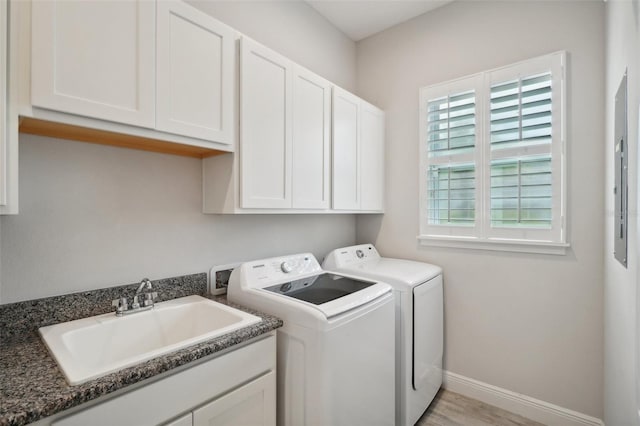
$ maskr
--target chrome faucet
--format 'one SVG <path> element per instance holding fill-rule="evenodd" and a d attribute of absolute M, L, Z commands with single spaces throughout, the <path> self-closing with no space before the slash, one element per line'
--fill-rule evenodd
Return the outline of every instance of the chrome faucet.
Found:
<path fill-rule="evenodd" d="M 127 297 L 122 297 L 112 301 L 112 306 L 116 307 L 116 316 L 121 316 L 138 312 L 146 311 L 152 309 L 157 298 L 157 292 L 153 291 L 154 292 L 148 291 L 143 293 L 144 290 L 153 290 L 152 283 L 148 278 L 144 278 L 141 282 L 134 296 L 132 304 L 129 307 Z M 142 294 L 144 298 L 141 305 L 138 297 Z"/>
<path fill-rule="evenodd" d="M 142 292 L 145 288 L 149 290 L 153 289 L 152 288 L 152 284 L 151 281 L 147 278 L 143 278 L 136 292 L 136 296 L 137 295 Z"/>

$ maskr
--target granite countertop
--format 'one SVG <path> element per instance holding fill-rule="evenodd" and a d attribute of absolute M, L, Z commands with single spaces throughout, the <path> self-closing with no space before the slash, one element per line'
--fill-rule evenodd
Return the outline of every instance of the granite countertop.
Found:
<path fill-rule="evenodd" d="M 10 425 L 15 426 L 27 424 L 63 411 L 180 366 L 207 356 L 281 327 L 283 323 L 281 319 L 228 302 L 224 296 L 211 296 L 206 294 L 206 273 L 152 282 L 161 297 L 161 301 L 194 294 L 198 294 L 261 317 L 261 322 L 193 346 L 164 355 L 77 386 L 70 386 L 39 336 L 37 329 L 42 326 L 100 314 L 111 311 L 110 301 L 136 288 L 137 284 L 49 298 L 0 306 L 0 426 Z"/>

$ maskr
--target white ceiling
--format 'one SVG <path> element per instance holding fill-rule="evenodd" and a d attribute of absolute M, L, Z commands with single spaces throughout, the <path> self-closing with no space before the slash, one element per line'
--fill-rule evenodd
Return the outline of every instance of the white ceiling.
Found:
<path fill-rule="evenodd" d="M 439 7 L 454 0 L 304 0 L 310 5 L 353 40 L 358 41 L 383 30 Z"/>

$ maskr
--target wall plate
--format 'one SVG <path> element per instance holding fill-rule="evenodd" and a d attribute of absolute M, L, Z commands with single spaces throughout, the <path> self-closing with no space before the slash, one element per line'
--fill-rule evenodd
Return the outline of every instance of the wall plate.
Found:
<path fill-rule="evenodd" d="M 227 288 L 230 275 L 233 270 L 241 264 L 241 262 L 231 264 L 215 266 L 211 268 L 210 273 L 209 286 L 209 290 L 210 294 L 215 295 L 225 294 L 227 292 Z"/>

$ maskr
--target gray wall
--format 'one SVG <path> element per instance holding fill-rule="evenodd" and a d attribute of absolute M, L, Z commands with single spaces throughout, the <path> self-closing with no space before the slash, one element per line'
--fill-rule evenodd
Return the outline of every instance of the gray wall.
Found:
<path fill-rule="evenodd" d="M 357 43 L 358 94 L 387 111 L 387 151 L 386 214 L 382 217 L 358 217 L 357 222 L 357 241 L 375 243 L 383 255 L 428 261 L 443 266 L 445 279 L 445 369 L 456 373 L 600 418 L 603 413 L 603 220 L 604 54 L 604 2 L 496 2 L 455 2 Z M 418 247 L 416 240 L 418 233 L 418 88 L 559 50 L 567 50 L 569 55 L 567 128 L 568 140 L 568 213 L 571 248 L 566 256 L 539 255 L 473 250 Z"/>
<path fill-rule="evenodd" d="M 640 90 L 640 2 L 632 1 L 607 1 L 606 40 L 606 135 L 602 155 L 606 158 L 605 191 L 606 196 L 605 245 L 605 289 L 604 293 L 605 351 L 604 417 L 606 425 L 640 425 L 638 417 L 638 387 L 640 373 L 638 343 L 640 329 L 637 318 L 638 298 L 640 294 L 637 290 L 638 282 L 638 203 L 638 137 Z M 614 99 L 625 69 L 628 69 L 628 89 L 629 183 L 630 207 L 628 239 L 628 270 L 613 259 L 613 214 L 614 198 L 611 189 L 614 185 L 613 135 Z"/>
<path fill-rule="evenodd" d="M 24 135 L 20 136 L 20 215 L 0 217 L 2 236 L 0 243 L 0 302 L 4 303 L 135 282 L 146 276 L 152 279 L 205 271 L 214 265 L 311 250 L 319 258 L 335 247 L 353 244 L 355 240 L 355 219 L 353 215 L 295 215 L 225 216 L 201 214 L 201 160 Z M 355 87 L 355 44 L 326 21 L 312 8 L 302 2 L 213 2 L 205 4 L 211 14 L 262 43 L 346 87 Z"/>

